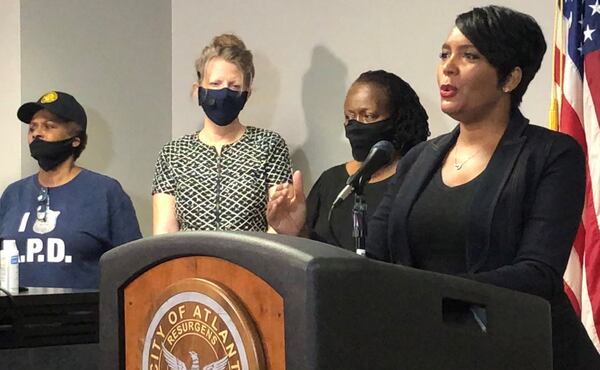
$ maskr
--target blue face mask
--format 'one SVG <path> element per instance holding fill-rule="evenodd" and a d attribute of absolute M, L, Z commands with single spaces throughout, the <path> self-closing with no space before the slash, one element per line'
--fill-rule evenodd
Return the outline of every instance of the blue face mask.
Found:
<path fill-rule="evenodd" d="M 248 95 L 247 91 L 242 92 L 231 90 L 227 88 L 219 89 L 204 89 L 203 87 L 199 87 L 198 95 L 199 103 L 210 120 L 220 126 L 226 126 L 236 119 L 246 103 Z"/>

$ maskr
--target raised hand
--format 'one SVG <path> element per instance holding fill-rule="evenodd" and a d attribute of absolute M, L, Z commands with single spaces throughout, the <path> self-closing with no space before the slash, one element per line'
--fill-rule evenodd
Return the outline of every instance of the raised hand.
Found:
<path fill-rule="evenodd" d="M 293 175 L 293 180 L 292 184 L 287 183 L 278 185 L 272 189 L 267 207 L 267 220 L 269 224 L 277 233 L 289 235 L 299 235 L 304 227 L 306 215 L 306 198 L 303 189 L 302 176 L 300 171 L 295 171 Z"/>

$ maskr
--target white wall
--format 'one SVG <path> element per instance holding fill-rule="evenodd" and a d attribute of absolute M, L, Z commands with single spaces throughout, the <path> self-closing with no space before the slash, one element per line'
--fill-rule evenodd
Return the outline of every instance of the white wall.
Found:
<path fill-rule="evenodd" d="M 0 59 L 0 125 L 2 125 L 2 135 L 3 141 L 0 147 L 0 194 L 11 183 L 21 178 L 21 133 L 22 125 L 16 116 L 16 111 L 20 104 L 21 98 L 20 41 L 20 0 L 5 0 L 0 2 L 0 55 L 3 55 Z"/>
<path fill-rule="evenodd" d="M 241 117 L 243 123 L 272 129 L 282 133 L 292 150 L 294 166 L 304 170 L 307 188 L 325 168 L 350 159 L 350 151 L 342 129 L 342 105 L 347 87 L 362 71 L 382 68 L 400 75 L 415 88 L 429 113 L 431 130 L 434 136 L 449 130 L 455 124 L 439 111 L 435 72 L 440 46 L 452 26 L 455 15 L 485 2 L 464 0 L 427 2 L 403 0 L 328 0 L 270 0 L 202 2 L 195 0 L 108 0 L 100 1 L 53 0 L 50 8 L 47 0 L 1 0 L 0 5 L 0 48 L 3 56 L 0 60 L 0 116 L 7 139 L 0 147 L 0 190 L 10 182 L 36 171 L 22 134 L 26 129 L 14 115 L 21 101 L 35 100 L 47 89 L 62 89 L 73 93 L 86 108 L 90 117 L 90 143 L 79 162 L 84 166 L 117 178 L 133 199 L 144 233 L 149 234 L 151 215 L 150 186 L 155 158 L 162 145 L 171 138 L 199 129 L 203 118 L 202 110 L 190 95 L 191 84 L 195 78 L 194 61 L 212 37 L 223 32 L 233 32 L 240 35 L 254 53 L 257 72 L 253 93 Z M 549 97 L 551 55 L 547 53 L 544 65 L 525 96 L 523 111 L 536 123 L 545 124 Z M 533 15 L 551 42 L 554 1 L 497 0 L 497 4 L 509 6 Z"/>
<path fill-rule="evenodd" d="M 203 48 L 215 35 L 225 32 L 233 32 L 240 36 L 254 53 L 257 73 L 253 93 L 241 117 L 243 123 L 272 129 L 282 134 L 292 149 L 294 165 L 304 171 L 308 188 L 324 169 L 350 159 L 349 146 L 343 134 L 343 100 L 348 86 L 362 71 L 382 68 L 400 75 L 417 91 L 430 116 L 430 125 L 433 136 L 447 132 L 455 123 L 440 112 L 438 92 L 435 81 L 435 73 L 440 47 L 452 27 L 456 15 L 473 7 L 489 4 L 481 1 L 347 0 L 268 0 L 201 2 L 193 0 L 177 0 L 172 2 L 172 98 L 173 136 L 177 137 L 200 128 L 203 114 L 196 101 L 190 97 L 190 87 L 195 77 L 194 62 Z M 523 110 L 534 122 L 545 125 L 549 98 L 551 54 L 547 53 L 543 66 L 524 99 Z M 541 25 L 549 44 L 552 39 L 554 1 L 497 0 L 495 4 L 504 5 L 531 14 Z"/>
<path fill-rule="evenodd" d="M 35 100 L 47 90 L 60 90 L 73 94 L 84 107 L 88 116 L 88 145 L 78 162 L 81 166 L 117 178 L 133 200 L 143 234 L 149 235 L 151 230 L 151 184 L 155 159 L 162 145 L 171 138 L 171 4 L 169 0 L 113 0 L 91 1 L 67 0 L 21 0 L 22 74 L 22 97 L 25 102 Z M 23 177 L 37 171 L 37 164 L 29 157 L 27 145 L 23 139 Z"/>

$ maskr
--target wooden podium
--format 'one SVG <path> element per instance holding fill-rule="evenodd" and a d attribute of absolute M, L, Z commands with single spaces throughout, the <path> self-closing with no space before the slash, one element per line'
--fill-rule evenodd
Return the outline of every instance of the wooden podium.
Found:
<path fill-rule="evenodd" d="M 540 298 L 449 276 L 373 261 L 338 248 L 306 239 L 258 233 L 198 232 L 174 234 L 135 241 L 108 252 L 101 258 L 100 327 L 101 369 L 153 370 L 188 369 L 268 370 L 359 369 L 552 369 L 550 315 L 549 305 Z"/>

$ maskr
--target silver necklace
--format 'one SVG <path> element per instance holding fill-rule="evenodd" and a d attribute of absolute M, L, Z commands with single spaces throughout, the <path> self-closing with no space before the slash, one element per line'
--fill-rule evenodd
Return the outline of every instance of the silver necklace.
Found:
<path fill-rule="evenodd" d="M 461 170 L 466 163 L 477 155 L 481 150 L 481 149 L 475 152 L 471 155 L 465 160 L 461 162 L 458 162 L 457 159 L 458 149 L 456 148 L 455 147 L 454 166 L 456 171 L 457 169 L 457 171 Z"/>

